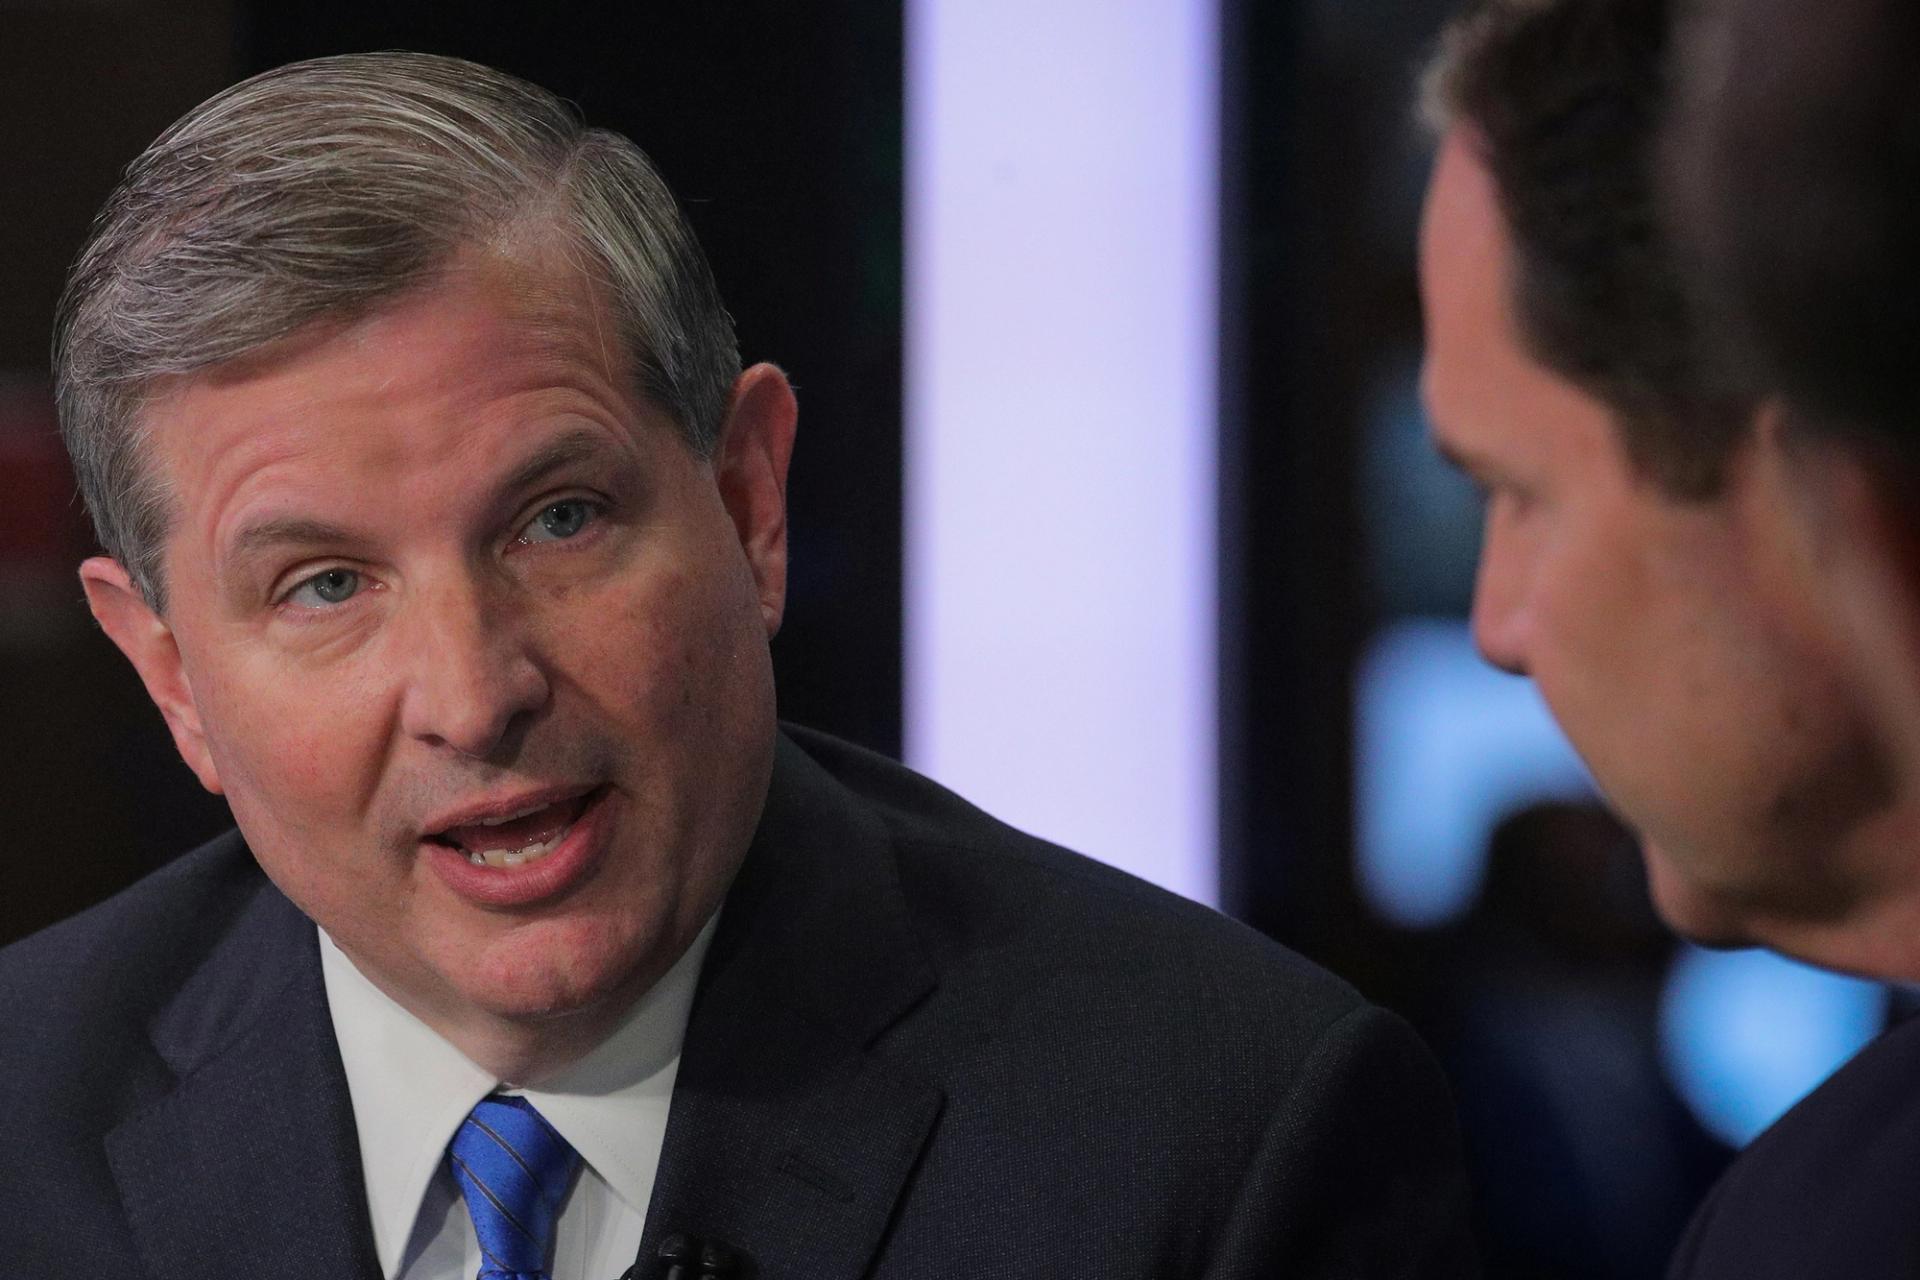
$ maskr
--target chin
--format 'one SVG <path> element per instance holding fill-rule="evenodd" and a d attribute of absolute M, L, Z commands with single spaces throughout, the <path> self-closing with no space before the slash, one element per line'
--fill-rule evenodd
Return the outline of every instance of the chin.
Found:
<path fill-rule="evenodd" d="M 1715 949 L 1730 949 L 1755 945 L 1747 910 L 1727 895 L 1700 884 L 1672 862 L 1657 846 L 1643 839 L 1642 846 L 1648 873 L 1649 891 L 1657 913 L 1668 926 L 1691 943 Z"/>
<path fill-rule="evenodd" d="M 481 962 L 457 975 L 456 984 L 470 1003 L 499 1018 L 515 1021 L 559 1018 L 596 1009 L 626 993 L 636 994 L 660 975 L 647 971 L 655 948 L 648 937 L 611 937 L 603 924 L 571 920 L 520 931 L 489 946 Z"/>

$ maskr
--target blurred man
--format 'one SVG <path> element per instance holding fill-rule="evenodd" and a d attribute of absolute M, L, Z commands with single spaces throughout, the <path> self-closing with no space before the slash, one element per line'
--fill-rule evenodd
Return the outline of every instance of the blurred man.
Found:
<path fill-rule="evenodd" d="M 1678 97 L 1668 144 L 1669 194 L 1677 198 L 1675 234 L 1685 246 L 1737 366 L 1750 388 L 1780 393 L 1810 421 L 1911 438 L 1920 416 L 1920 381 L 1912 377 L 1920 327 L 1920 245 L 1912 233 L 1920 212 L 1920 8 L 1907 0 L 1692 0 L 1680 10 Z"/>
<path fill-rule="evenodd" d="M 61 422 L 106 552 L 81 568 L 93 614 L 137 669 L 193 773 L 229 801 L 239 828 L 104 906 L 0 954 L 0 1073 L 14 1094 L 0 1176 L 0 1253 L 21 1277 L 551 1277 L 1256 1276 L 1457 1276 L 1469 1271 L 1458 1153 L 1444 1084 L 1410 1030 L 1310 965 L 1209 912 L 1007 829 L 896 765 L 817 734 L 776 727 L 769 651 L 786 593 L 785 477 L 796 424 L 792 392 L 771 365 L 740 369 L 731 327 L 691 233 L 643 155 L 532 86 L 470 63 L 396 53 L 320 60 L 260 75 L 191 111 L 131 166 L 73 271 L 56 336 Z"/>
<path fill-rule="evenodd" d="M 1688 250 L 1693 279 L 1724 340 L 1727 363 L 1752 395 L 1773 397 L 1799 450 L 1792 471 L 1807 508 L 1813 551 L 1830 569 L 1834 600 L 1860 646 L 1908 776 L 1920 776 L 1920 681 L 1915 680 L 1913 484 L 1920 475 L 1920 235 L 1920 7 L 1907 0 L 1849 0 L 1817 5 L 1801 0 L 1697 0 L 1682 12 L 1678 108 L 1672 117 L 1665 164 L 1674 235 Z"/>
<path fill-rule="evenodd" d="M 1609 799 L 1640 832 L 1656 904 L 1679 931 L 1712 943 L 1759 943 L 1823 965 L 1886 976 L 1920 977 L 1920 825 L 1900 795 L 1873 705 L 1799 533 L 1788 475 L 1793 459 L 1778 416 L 1720 378 L 1657 217 L 1653 167 L 1665 106 L 1669 11 L 1665 0 L 1484 0 L 1453 23 L 1432 76 L 1431 108 L 1443 136 L 1421 237 L 1428 348 L 1424 387 L 1437 445 L 1486 490 L 1486 528 L 1472 621 L 1480 648 L 1498 666 L 1532 676 Z M 1824 1160 L 1793 1164 L 1795 1183 L 1762 1213 L 1727 1215 L 1756 1182 L 1781 1178 L 1770 1153 L 1824 1119 L 1882 1053 L 1875 1049 L 1756 1145 L 1697 1220 L 1676 1264 L 1677 1275 L 1880 1276 L 1888 1256 L 1920 1260 L 1920 1223 L 1905 1207 L 1909 1192 L 1854 1134 Z M 1834 1222 L 1874 1223 L 1899 1200 L 1898 1231 L 1840 1231 Z M 1865 1174 L 1861 1188 L 1836 1176 L 1849 1166 Z"/>
<path fill-rule="evenodd" d="M 1437 446 L 1486 492 L 1486 531 L 1473 615 L 1476 640 L 1492 663 L 1533 677 L 1614 804 L 1643 835 L 1655 897 L 1669 920 L 1693 935 L 1802 948 L 1817 943 L 1823 921 L 1858 890 L 1848 872 L 1897 812 L 1858 694 L 1834 668 L 1838 642 L 1813 598 L 1777 500 L 1778 435 L 1747 400 L 1721 394 L 1698 355 L 1699 337 L 1655 226 L 1648 158 L 1660 107 L 1666 7 L 1661 0 L 1487 0 L 1454 25 L 1432 78 L 1431 108 L 1443 136 L 1423 224 L 1421 265 L 1428 345 L 1424 390 Z"/>
<path fill-rule="evenodd" d="M 1836 619 L 1897 764 L 1896 786 L 1905 804 L 1920 804 L 1920 417 L 1920 234 L 1920 7 L 1907 0 L 1714 0 L 1688 5 L 1679 33 L 1679 107 L 1671 117 L 1663 167 L 1673 224 L 1738 385 L 1766 402 L 1787 445 L 1787 481 L 1805 557 L 1821 567 L 1822 606 Z M 1920 1229 L 1912 1216 L 1911 1188 L 1920 1171 L 1920 1026 L 1910 1022 L 1873 1044 L 1779 1125 L 1743 1159 L 1696 1227 L 1685 1275 L 1758 1277 L 1876 1277 L 1920 1274 Z M 1906 983 L 1920 982 L 1920 841 L 1890 844 L 1875 883 L 1821 951 L 1825 963 Z"/>

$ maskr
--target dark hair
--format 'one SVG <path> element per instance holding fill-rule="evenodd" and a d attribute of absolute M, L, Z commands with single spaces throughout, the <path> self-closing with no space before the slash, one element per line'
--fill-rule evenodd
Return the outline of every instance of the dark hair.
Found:
<path fill-rule="evenodd" d="M 1668 100 L 1667 59 L 1671 5 L 1665 0 L 1477 0 L 1447 26 L 1426 78 L 1426 115 L 1439 130 L 1465 125 L 1479 140 L 1499 197 L 1515 253 L 1515 307 L 1522 336 L 1536 358 L 1613 409 L 1628 456 L 1643 473 L 1678 498 L 1708 498 L 1720 492 L 1729 460 L 1745 439 L 1753 418 L 1751 400 L 1730 393 L 1709 358 L 1658 214 L 1655 178 L 1656 144 Z"/>
<path fill-rule="evenodd" d="M 1697 256 L 1702 294 L 1718 324 L 1732 335 L 1744 384 L 1756 392 L 1783 394 L 1797 423 L 1856 438 L 1920 466 L 1920 132 L 1920 4 L 1913 0 L 1724 0 L 1689 21 L 1682 50 L 1684 72 L 1667 157 L 1677 236 Z"/>

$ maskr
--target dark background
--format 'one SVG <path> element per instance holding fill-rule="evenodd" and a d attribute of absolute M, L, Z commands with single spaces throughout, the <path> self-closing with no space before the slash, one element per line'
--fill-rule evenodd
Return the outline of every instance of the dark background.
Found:
<path fill-rule="evenodd" d="M 900 743 L 902 11 L 891 3 L 755 0 L 608 6 L 142 0 L 49 6 L 0 0 L 0 277 L 9 283 L 0 320 L 0 588 L 0 704 L 15 725 L 0 800 L 9 831 L 31 836 L 0 889 L 0 942 L 68 915 L 226 825 L 225 807 L 197 790 L 127 666 L 89 623 L 71 567 L 90 545 L 52 435 L 44 353 L 62 274 L 118 170 L 176 115 L 239 76 L 303 56 L 392 46 L 458 53 L 527 75 L 642 143 L 686 205 L 738 323 L 745 358 L 780 362 L 799 387 L 803 429 L 792 476 L 793 598 L 775 653 L 784 714 L 896 754 Z M 1396 599 L 1366 509 L 1366 408 L 1419 351 L 1411 242 L 1426 155 L 1409 121 L 1410 76 L 1446 5 L 1228 1 L 1224 18 L 1221 581 L 1223 906 L 1416 1020 L 1453 1072 L 1479 1180 L 1484 1239 L 1496 1275 L 1601 1278 L 1650 1276 L 1725 1152 L 1699 1131 L 1659 1078 L 1653 1012 L 1671 944 L 1650 917 L 1631 843 L 1595 809 L 1561 806 L 1514 816 L 1497 837 L 1485 893 L 1467 919 L 1445 930 L 1399 930 L 1373 916 L 1354 886 L 1352 680 L 1369 635 L 1401 612 L 1465 613 L 1467 580 L 1456 572 L 1435 600 Z"/>

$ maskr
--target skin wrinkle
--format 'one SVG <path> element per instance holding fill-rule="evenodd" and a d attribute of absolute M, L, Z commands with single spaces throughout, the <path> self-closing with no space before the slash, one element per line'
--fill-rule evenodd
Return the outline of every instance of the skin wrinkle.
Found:
<path fill-rule="evenodd" d="M 541 287 L 520 287 L 519 279 L 533 272 L 514 272 L 511 287 L 516 299 L 539 305 L 530 328 L 541 340 L 530 354 L 528 378 L 536 378 L 543 365 L 570 360 L 581 350 L 581 345 L 567 336 L 571 331 L 551 291 Z M 330 327 L 312 335 L 303 335 L 289 343 L 286 351 L 268 350 L 245 362 L 217 371 L 208 379 L 217 385 L 232 385 L 257 375 L 260 368 L 273 366 L 329 342 L 344 341 L 364 349 L 370 339 L 350 327 Z M 589 385 L 593 395 L 602 402 L 616 399 L 621 392 L 605 379 L 596 376 Z M 391 378 L 366 387 L 361 398 L 370 403 L 385 399 L 394 386 Z M 225 561 L 236 541 L 222 530 L 214 545 L 203 552 Z M 456 264 L 445 270 L 445 282 L 454 284 L 473 267 Z M 223 509 L 233 510 L 238 502 L 237 494 L 229 492 L 212 495 Z M 304 410 L 299 406 L 290 406 L 288 412 L 295 417 Z M 236 477 L 236 487 L 251 477 Z"/>

